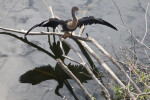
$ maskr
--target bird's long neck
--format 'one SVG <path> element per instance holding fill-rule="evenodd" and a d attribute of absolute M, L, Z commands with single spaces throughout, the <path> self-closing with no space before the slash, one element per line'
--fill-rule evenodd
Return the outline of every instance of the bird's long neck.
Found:
<path fill-rule="evenodd" d="M 74 30 L 77 26 L 78 21 L 74 11 L 72 11 L 72 20 L 67 23 L 67 28 L 70 30 Z"/>
<path fill-rule="evenodd" d="M 76 15 L 74 11 L 72 11 L 72 17 L 73 19 L 71 20 L 76 21 L 77 19 Z"/>

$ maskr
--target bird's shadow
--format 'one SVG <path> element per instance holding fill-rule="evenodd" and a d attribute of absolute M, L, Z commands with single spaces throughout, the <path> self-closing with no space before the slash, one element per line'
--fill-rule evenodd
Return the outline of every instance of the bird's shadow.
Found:
<path fill-rule="evenodd" d="M 28 71 L 22 75 L 21 75 L 19 80 L 20 80 L 21 83 L 28 83 L 34 85 L 36 85 L 44 81 L 49 80 L 54 80 L 58 82 L 58 84 L 55 89 L 55 93 L 59 96 L 64 97 L 59 93 L 59 89 L 63 87 L 64 84 L 76 100 L 79 100 L 76 96 L 70 84 L 67 80 L 72 78 L 67 74 L 66 74 L 62 68 L 56 62 L 56 65 L 54 67 L 50 65 L 46 65 L 38 67 L 36 67 L 33 69 Z M 75 65 L 70 63 L 66 65 L 73 74 L 79 79 L 81 83 L 86 83 L 87 81 L 92 79 L 87 71 L 84 67 L 85 66 L 79 65 Z M 63 54 L 62 50 L 60 46 L 60 41 L 55 42 L 57 41 L 55 40 L 52 44 L 50 41 L 52 40 L 49 40 L 49 46 L 50 49 L 54 55 L 56 59 L 59 58 L 64 62 L 65 58 L 62 56 Z M 62 46 L 66 55 L 69 53 L 70 49 L 70 47 L 66 44 L 63 42 L 62 41 Z M 88 60 L 89 58 L 91 56 L 88 56 Z M 92 62 L 94 64 L 92 60 L 89 62 Z M 96 70 L 96 69 L 97 68 L 93 69 Z M 54 40 L 55 36 L 53 39 Z"/>
<path fill-rule="evenodd" d="M 59 93 L 59 89 L 63 87 L 64 84 L 73 96 L 76 99 L 74 100 L 79 100 L 76 96 L 70 84 L 67 80 L 72 78 L 69 77 L 60 66 L 56 63 L 57 64 L 53 67 L 50 65 L 46 65 L 48 64 L 38 67 L 34 67 L 34 69 L 28 71 L 22 75 L 21 75 L 19 79 L 21 83 L 26 83 L 30 84 L 35 85 L 47 80 L 56 80 L 58 83 L 57 88 L 56 86 L 55 92 L 57 95 L 62 97 L 63 96 Z M 28 40 L 11 33 L 5 32 L 0 32 L 0 34 L 3 34 L 11 36 L 25 43 L 26 43 L 34 48 L 38 49 L 38 50 L 43 52 L 48 55 L 52 58 L 56 60 L 58 58 L 60 58 L 65 65 L 65 61 L 64 63 L 65 58 L 62 56 L 63 54 L 62 50 L 60 46 L 60 41 L 57 41 L 56 43 L 55 36 L 52 37 L 54 37 L 53 40 L 55 42 L 51 43 L 50 41 L 51 41 L 49 37 L 49 47 L 52 52 L 52 53 L 37 45 L 29 41 Z M 80 81 L 81 83 L 85 83 L 89 80 L 91 80 L 91 78 L 89 74 L 85 68 L 81 65 L 77 65 L 69 63 L 70 64 L 66 64 L 66 65 L 72 72 Z M 101 79 L 101 77 L 99 73 L 97 68 L 95 67 L 94 63 L 91 58 L 87 52 L 84 48 L 82 44 L 75 39 L 74 40 L 77 44 L 81 50 L 81 51 L 87 60 L 90 65 L 91 69 L 97 78 L 98 77 L 100 81 Z M 63 48 L 66 55 L 69 53 L 70 49 L 70 47 L 66 44 L 63 41 L 62 44 L 62 48 Z"/>

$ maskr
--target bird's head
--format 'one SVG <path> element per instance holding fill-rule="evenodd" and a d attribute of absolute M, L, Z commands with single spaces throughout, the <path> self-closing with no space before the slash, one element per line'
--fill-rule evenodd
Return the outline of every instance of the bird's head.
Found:
<path fill-rule="evenodd" d="M 79 11 L 79 8 L 75 6 L 72 7 L 72 12 L 76 12 Z"/>

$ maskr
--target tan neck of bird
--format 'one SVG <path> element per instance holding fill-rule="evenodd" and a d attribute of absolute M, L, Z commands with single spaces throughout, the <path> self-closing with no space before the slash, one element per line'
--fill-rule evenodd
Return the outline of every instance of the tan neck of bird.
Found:
<path fill-rule="evenodd" d="M 77 19 L 75 12 L 76 11 L 72 11 L 72 17 L 73 19 Z"/>
<path fill-rule="evenodd" d="M 67 26 L 70 30 L 74 30 L 76 28 L 78 21 L 76 15 L 75 17 L 75 12 L 72 12 L 72 18 L 73 18 L 71 22 L 70 20 L 67 24 Z"/>

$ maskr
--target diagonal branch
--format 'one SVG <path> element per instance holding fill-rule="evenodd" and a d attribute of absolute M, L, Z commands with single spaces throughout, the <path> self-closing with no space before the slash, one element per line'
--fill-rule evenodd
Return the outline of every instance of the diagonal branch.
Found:
<path fill-rule="evenodd" d="M 65 43 L 78 55 L 82 62 L 80 63 L 78 63 L 85 67 L 89 74 L 91 75 L 92 79 L 96 81 L 101 88 L 105 93 L 107 98 L 107 100 L 111 100 L 110 95 L 108 91 L 105 87 L 96 77 L 93 73 L 90 68 L 85 62 L 81 55 L 68 43 Z M 72 60 L 72 59 L 71 58 L 71 60 Z"/>
<path fill-rule="evenodd" d="M 82 84 L 74 75 L 68 68 L 68 67 L 64 65 L 64 64 L 60 59 L 56 59 L 57 62 L 66 73 L 78 84 L 87 98 L 88 100 L 92 100 L 92 97 L 85 88 Z"/>
<path fill-rule="evenodd" d="M 120 80 L 113 72 L 107 65 L 104 61 L 102 61 L 100 57 L 87 45 L 84 41 L 78 40 L 90 54 L 101 64 L 108 73 L 112 76 L 113 80 L 117 83 L 122 87 L 123 87 L 124 90 L 126 90 L 125 86 Z M 129 94 L 128 92 L 129 97 L 133 99 L 134 100 L 136 100 L 134 95 L 129 91 L 128 90 Z"/>
<path fill-rule="evenodd" d="M 120 72 L 121 70 L 124 74 L 129 80 L 130 82 L 131 80 L 131 83 L 138 92 L 138 93 L 142 93 L 140 89 L 138 87 L 130 77 L 125 71 L 119 64 L 120 63 L 117 63 L 113 57 L 99 44 L 98 44 L 96 40 L 90 37 L 88 37 L 89 39 L 100 51 L 111 60 L 111 62 L 117 66 L 118 68 L 119 70 L 120 68 Z"/>

